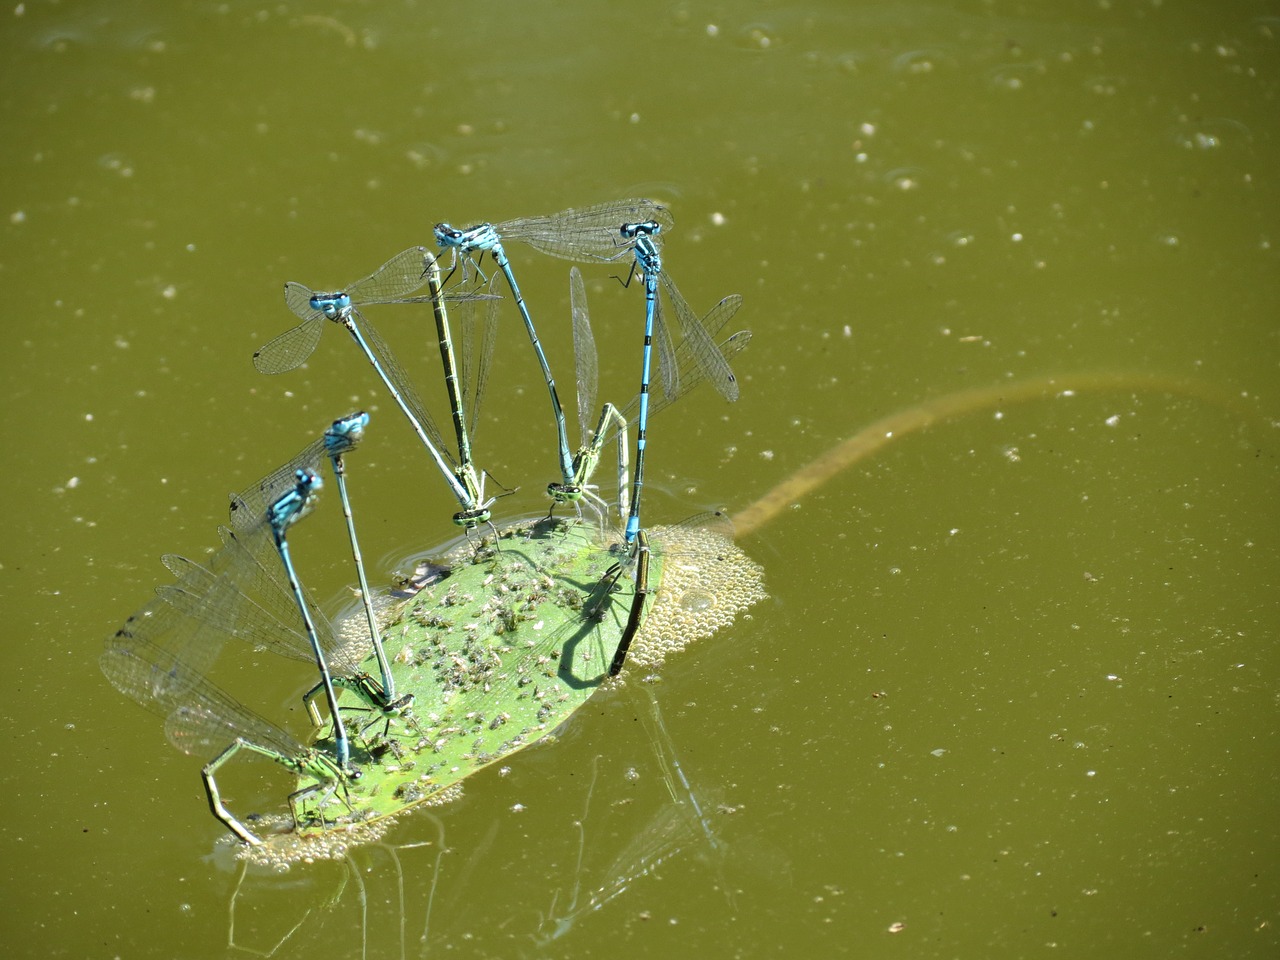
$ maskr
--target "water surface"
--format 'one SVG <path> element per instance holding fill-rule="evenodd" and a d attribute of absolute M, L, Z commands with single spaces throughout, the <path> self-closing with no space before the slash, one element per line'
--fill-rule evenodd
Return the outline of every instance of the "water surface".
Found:
<path fill-rule="evenodd" d="M 5 11 L 0 271 L 10 302 L 5 372 L 11 505 L 0 569 L 11 669 L 3 939 L 15 956 L 223 957 L 234 906 L 236 944 L 285 956 L 824 956 L 1275 955 L 1278 396 L 1276 5 L 995 3 L 770 4 L 561 5 L 331 5 L 25 3 Z M 116 695 L 96 670 L 101 643 L 163 577 L 158 555 L 212 547 L 225 498 L 295 452 L 332 418 L 363 406 L 375 414 L 368 443 L 350 463 L 366 552 L 380 567 L 450 536 L 451 501 L 349 345 L 331 329 L 307 369 L 272 379 L 255 374 L 251 351 L 290 323 L 281 283 L 335 286 L 362 275 L 445 220 L 504 219 L 631 195 L 656 195 L 676 210 L 666 265 L 698 310 L 735 291 L 756 339 L 737 364 L 743 398 L 733 407 L 702 391 L 654 421 L 646 508 L 656 523 L 717 507 L 740 511 L 819 454 L 881 418 L 958 392 L 1008 385 L 1013 398 L 940 419 L 877 450 L 742 540 L 766 569 L 771 599 L 735 627 L 667 664 L 653 690 L 661 728 L 640 688 L 592 704 L 551 744 L 477 778 L 457 804 L 405 819 L 381 847 L 277 876 L 236 877 L 205 807 L 196 762 L 166 747 L 159 722 Z M 555 469 L 543 388 L 512 309 L 476 444 L 484 467 L 517 493 L 503 507 L 534 510 Z M 634 393 L 641 304 L 600 269 L 589 283 L 607 397 Z M 563 384 L 570 380 L 566 264 L 527 256 L 519 277 Z M 218 676 L 242 698 L 298 728 L 306 671 L 245 655 Z M 339 605 L 349 579 L 335 510 L 297 529 L 294 555 L 314 589 Z M 426 318 L 382 313 L 383 328 L 415 371 L 435 369 Z M 238 800 L 266 803 L 286 787 L 271 769 L 248 769 L 234 787 Z M 706 811 L 714 842 L 670 800 L 676 761 Z M 1049 377 L 1061 384 L 1023 397 L 1016 386 Z"/>

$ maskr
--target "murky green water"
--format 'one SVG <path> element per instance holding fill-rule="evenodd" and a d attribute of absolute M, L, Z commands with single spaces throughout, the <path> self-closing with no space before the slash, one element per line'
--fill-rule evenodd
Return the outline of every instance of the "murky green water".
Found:
<path fill-rule="evenodd" d="M 1275 956 L 1277 949 L 1277 449 L 1280 9 L 1273 3 L 966 4 L 858 7 L 845 3 L 632 5 L 206 5 L 26 2 L 3 13 L 0 272 L 7 294 L 8 508 L 0 585 L 10 628 L 2 938 L 7 956 L 206 957 L 226 955 L 232 906 L 237 944 L 264 951 L 297 924 L 278 956 L 885 956 Z M 331 418 L 361 405 L 376 411 L 368 445 L 351 467 L 369 556 L 390 562 L 451 535 L 449 499 L 349 346 L 330 331 L 307 370 L 268 380 L 251 368 L 251 351 L 290 322 L 280 284 L 339 285 L 428 236 L 434 221 L 513 217 L 641 193 L 669 200 L 678 216 L 666 263 L 695 307 L 739 291 L 756 341 L 737 364 L 744 392 L 736 407 L 700 392 L 653 424 L 649 518 L 668 522 L 715 505 L 739 511 L 811 459 L 876 419 L 952 393 L 1061 375 L 1061 389 L 976 409 L 896 440 L 742 540 L 766 569 L 772 597 L 752 618 L 671 662 L 653 691 L 669 742 L 640 689 L 592 704 L 555 743 L 476 779 L 460 803 L 405 819 L 380 849 L 236 886 L 200 789 L 198 763 L 166 747 L 159 722 L 115 694 L 95 666 L 102 641 L 163 577 L 159 554 L 211 547 L 224 498 L 291 454 Z M 511 310 L 478 441 L 484 466 L 519 493 L 504 505 L 532 510 L 553 470 L 542 387 Z M 591 285 L 606 395 L 633 393 L 640 303 L 602 274 Z M 250 657 L 223 681 L 266 712 L 294 718 L 307 673 Z M 311 585 L 338 601 L 347 580 L 340 523 L 311 521 L 293 539 Z M 520 277 L 536 317 L 568 317 L 564 263 L 533 260 Z M 717 845 L 673 809 L 662 776 L 677 762 L 702 803 Z M 419 368 L 428 357 L 427 333 L 389 316 L 384 329 Z M 544 320 L 544 339 L 568 380 L 568 323 Z M 269 771 L 238 786 L 247 800 L 282 788 Z M 1101 371 L 1129 372 L 1134 379 L 1090 390 Z"/>

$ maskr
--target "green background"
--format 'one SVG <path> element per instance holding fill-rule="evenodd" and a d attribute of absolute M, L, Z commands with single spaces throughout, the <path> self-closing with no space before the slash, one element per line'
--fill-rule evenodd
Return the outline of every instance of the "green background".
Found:
<path fill-rule="evenodd" d="M 78 3 L 25 2 L 0 14 L 0 279 L 5 292 L 4 427 L 8 491 L 0 569 L 8 679 L 0 938 L 8 957 L 200 958 L 226 955 L 231 906 L 237 944 L 264 951 L 297 924 L 278 956 L 851 957 L 1273 956 L 1277 955 L 1277 493 L 1280 6 L 1273 2 L 657 3 Z M 730 629 L 669 661 L 653 691 L 669 741 L 639 687 L 592 701 L 560 738 L 474 779 L 459 803 L 405 818 L 383 844 L 332 862 L 238 880 L 202 797 L 197 762 L 166 747 L 158 720 L 116 695 L 96 669 L 102 642 L 164 577 L 158 555 L 213 547 L 227 491 L 246 486 L 355 407 L 374 412 L 368 443 L 348 464 L 366 553 L 381 579 L 406 557 L 450 536 L 453 503 L 349 343 L 330 329 L 307 369 L 272 379 L 255 374 L 251 351 L 289 324 L 281 283 L 338 286 L 429 235 L 435 221 L 499 220 L 643 194 L 672 204 L 666 265 L 698 312 L 736 291 L 755 341 L 737 363 L 743 399 L 729 407 L 705 388 L 653 421 L 646 515 L 655 524 L 716 507 L 738 512 L 813 458 L 876 419 L 961 390 L 1060 376 L 1077 394 L 991 405 L 891 442 L 741 541 L 766 570 L 771 598 Z M 504 335 L 476 443 L 480 463 L 517 493 L 503 511 L 537 510 L 555 469 L 543 388 L 511 305 L 504 302 Z M 641 300 L 603 269 L 588 270 L 605 396 L 624 402 L 635 391 Z M 512 248 L 523 288 L 569 400 L 568 265 Z M 306 669 L 239 650 L 216 679 L 298 734 Z M 291 538 L 305 580 L 335 605 L 350 597 L 341 526 L 333 498 Z M 427 313 L 383 311 L 376 316 L 439 413 Z M 663 781 L 675 758 L 704 808 L 718 845 L 678 813 Z M 542 947 L 569 902 L 632 873 L 628 889 Z M 238 802 L 268 804 L 288 783 L 267 766 L 230 779 Z M 1133 374 L 1129 385 L 1084 389 L 1102 370 Z"/>

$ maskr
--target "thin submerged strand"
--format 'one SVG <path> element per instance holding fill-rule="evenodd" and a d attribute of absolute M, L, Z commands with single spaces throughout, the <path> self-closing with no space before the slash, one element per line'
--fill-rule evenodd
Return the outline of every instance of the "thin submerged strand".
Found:
<path fill-rule="evenodd" d="M 579 847 L 574 879 L 568 902 L 558 910 L 559 890 L 532 937 L 541 947 L 569 933 L 580 918 L 601 909 L 627 891 L 631 885 L 697 844 L 699 828 L 706 839 L 714 859 L 723 853 L 721 844 L 713 834 L 703 808 L 676 757 L 673 743 L 663 723 L 659 706 L 651 686 L 644 685 L 649 710 L 640 710 L 668 795 L 652 818 L 642 824 L 631 823 L 631 839 L 597 876 L 598 882 L 583 896 L 584 856 L 586 845 L 586 830 L 596 778 L 597 756 L 592 760 L 592 775 L 582 813 L 574 822 L 578 835 Z"/>

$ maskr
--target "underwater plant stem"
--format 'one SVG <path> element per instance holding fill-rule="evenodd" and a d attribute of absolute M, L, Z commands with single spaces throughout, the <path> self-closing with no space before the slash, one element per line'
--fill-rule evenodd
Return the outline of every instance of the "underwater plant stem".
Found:
<path fill-rule="evenodd" d="M 1056 375 L 954 392 L 925 401 L 906 410 L 895 412 L 865 427 L 792 474 L 733 517 L 736 538 L 751 535 L 791 506 L 844 470 L 874 454 L 889 443 L 943 421 L 1013 403 L 1070 397 L 1078 394 L 1122 390 L 1166 393 L 1193 397 L 1224 407 L 1248 420 L 1257 416 L 1257 410 L 1246 409 L 1241 400 L 1207 383 L 1147 373 L 1106 371 L 1102 372 Z"/>

